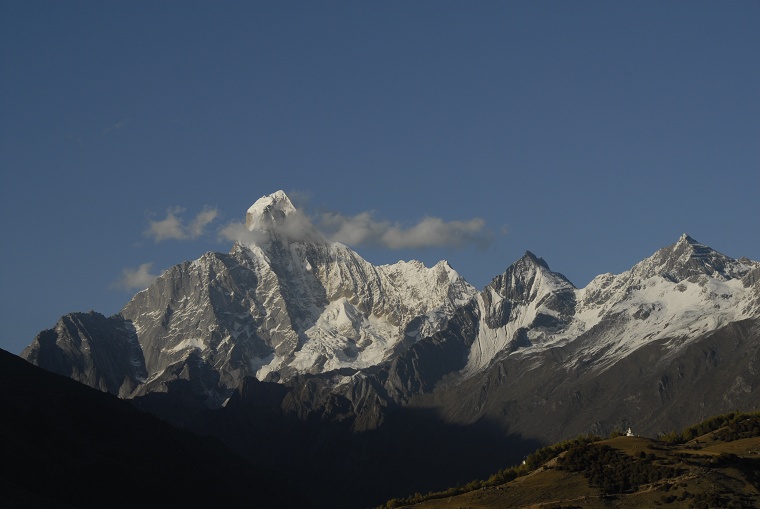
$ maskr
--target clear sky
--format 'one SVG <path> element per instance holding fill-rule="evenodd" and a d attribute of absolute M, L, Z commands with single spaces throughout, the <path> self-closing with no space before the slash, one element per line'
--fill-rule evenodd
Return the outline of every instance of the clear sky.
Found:
<path fill-rule="evenodd" d="M 152 275 L 209 251 L 229 251 L 229 224 L 243 220 L 247 208 L 260 196 L 282 189 L 323 228 L 330 228 L 371 262 L 379 264 L 414 258 L 431 265 L 443 258 L 479 289 L 529 249 L 582 288 L 599 272 L 620 272 L 686 233 L 730 256 L 760 260 L 760 5 L 759 1 L 457 1 L 270 1 L 0 1 L 0 220 L 2 227 L 0 321 L 0 347 L 17 353 L 66 312 L 95 310 L 108 315 L 117 312 Z"/>

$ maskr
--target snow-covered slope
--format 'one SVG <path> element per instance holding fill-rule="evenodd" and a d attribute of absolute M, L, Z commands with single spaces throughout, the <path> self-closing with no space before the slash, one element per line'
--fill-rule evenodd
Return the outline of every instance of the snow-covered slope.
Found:
<path fill-rule="evenodd" d="M 564 277 L 551 271 L 544 261 L 527 252 L 449 320 L 447 327 L 429 338 L 425 338 L 400 355 L 379 379 L 393 398 L 415 409 L 428 409 L 461 426 L 484 421 L 522 436 L 556 440 L 591 432 L 605 434 L 625 425 L 655 435 L 725 411 L 756 409 L 760 377 L 760 263 L 744 259 L 734 260 L 684 235 L 676 243 L 660 250 L 622 274 L 601 274 L 583 289 L 576 289 Z"/>
<path fill-rule="evenodd" d="M 545 263 L 530 253 L 516 262 L 484 289 L 477 298 L 480 320 L 477 336 L 471 347 L 467 364 L 460 374 L 466 378 L 480 372 L 495 359 L 510 355 L 529 357 L 548 348 L 572 344 L 577 351 L 567 362 L 570 367 L 593 360 L 595 370 L 603 370 L 637 349 L 652 342 L 667 339 L 673 355 L 690 340 L 743 319 L 760 316 L 758 277 L 760 263 L 746 259 L 736 260 L 715 251 L 684 234 L 676 243 L 660 250 L 622 274 L 601 274 L 582 289 L 576 289 L 561 275 L 550 271 Z"/>
<path fill-rule="evenodd" d="M 232 254 L 249 260 L 267 283 L 258 286 L 261 292 L 256 300 L 260 307 L 251 313 L 261 325 L 254 332 L 272 348 L 270 355 L 260 361 L 263 365 L 256 374 L 261 378 L 275 370 L 282 376 L 290 372 L 321 372 L 347 367 L 358 369 L 376 365 L 385 360 L 398 348 L 403 348 L 438 330 L 455 309 L 474 296 L 475 290 L 444 261 L 429 269 L 419 262 L 399 262 L 393 265 L 374 266 L 344 245 L 322 240 L 306 218 L 297 211 L 284 193 L 280 191 L 261 198 L 247 211 L 246 224 L 251 231 L 265 234 L 265 242 L 236 245 Z M 283 308 L 287 310 L 287 317 L 281 315 Z"/>
<path fill-rule="evenodd" d="M 604 329 L 605 341 L 587 345 L 582 352 L 584 356 L 593 356 L 603 348 L 606 352 L 599 367 L 604 367 L 642 346 L 655 341 L 667 339 L 672 355 L 691 339 L 722 328 L 729 323 L 758 316 L 756 304 L 758 286 L 749 284 L 745 277 L 760 266 L 757 262 L 746 260 L 735 260 L 715 251 L 684 234 L 676 243 L 660 250 L 622 274 L 617 275 L 605 274 L 597 277 L 585 288 L 579 291 L 576 325 L 567 332 L 577 336 L 596 327 Z"/>
<path fill-rule="evenodd" d="M 563 275 L 551 271 L 545 262 L 528 251 L 522 258 L 510 266 L 504 273 L 493 280 L 476 298 L 482 317 L 477 337 L 471 347 L 467 364 L 463 370 L 465 376 L 481 371 L 496 355 L 512 353 L 522 348 L 541 347 L 554 341 L 558 333 L 564 331 L 573 315 L 575 304 L 575 288 Z"/>

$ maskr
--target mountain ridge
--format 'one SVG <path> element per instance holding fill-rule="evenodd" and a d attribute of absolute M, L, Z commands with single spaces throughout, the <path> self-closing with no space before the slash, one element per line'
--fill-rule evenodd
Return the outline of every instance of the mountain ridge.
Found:
<path fill-rule="evenodd" d="M 451 385 L 482 373 L 500 359 L 513 355 L 529 358 L 539 352 L 572 343 L 582 358 L 594 358 L 598 369 L 605 369 L 640 347 L 667 336 L 674 350 L 687 342 L 678 337 L 708 333 L 727 324 L 760 315 L 760 262 L 728 258 L 686 234 L 621 274 L 602 274 L 580 289 L 529 250 L 478 293 L 444 260 L 429 268 L 415 261 L 373 267 L 348 247 L 325 240 L 281 190 L 257 200 L 246 212 L 246 230 L 257 235 L 235 242 L 229 254 L 211 253 L 168 269 L 147 289 L 137 293 L 116 316 L 67 314 L 55 328 L 44 332 L 21 354 L 31 362 L 123 397 L 137 397 L 175 385 L 187 386 L 206 407 L 219 408 L 246 376 L 283 382 L 294 376 L 334 372 L 345 368 L 369 377 L 378 369 L 389 372 L 389 391 L 405 401 L 415 393 L 432 391 L 439 382 Z M 419 363 L 421 350 L 440 361 Z M 451 320 L 458 314 L 473 323 Z M 458 332 L 444 334 L 448 326 L 458 328 Z M 462 337 L 462 330 L 472 331 L 471 337 Z M 579 361 L 569 357 L 568 366 Z"/>

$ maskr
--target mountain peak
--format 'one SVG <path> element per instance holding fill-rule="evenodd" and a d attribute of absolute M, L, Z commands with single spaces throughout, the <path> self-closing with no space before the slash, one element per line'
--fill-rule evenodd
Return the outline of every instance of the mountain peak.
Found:
<path fill-rule="evenodd" d="M 719 254 L 708 246 L 702 244 L 684 232 L 675 244 L 664 249 L 669 252 L 671 256 L 679 258 L 684 262 L 692 258 L 704 258 Z"/>
<path fill-rule="evenodd" d="M 537 256 L 527 249 L 521 260 L 527 262 L 546 268 L 548 270 L 550 270 L 548 265 L 543 258 Z"/>
<path fill-rule="evenodd" d="M 648 277 L 659 275 L 674 282 L 678 282 L 693 276 L 705 275 L 725 279 L 729 279 L 742 276 L 746 268 L 735 260 L 712 249 L 684 233 L 676 243 L 658 250 L 655 254 L 636 265 L 633 270 L 641 276 Z"/>
<path fill-rule="evenodd" d="M 525 255 L 508 267 L 504 273 L 494 278 L 488 286 L 504 297 L 514 301 L 534 299 L 536 292 L 543 287 L 543 291 L 551 292 L 564 289 L 574 288 L 571 282 L 561 274 L 552 271 L 544 259 L 537 256 L 530 251 L 526 251 Z"/>
<path fill-rule="evenodd" d="M 694 257 L 698 258 L 708 256 L 712 253 L 716 253 L 711 247 L 702 244 L 692 237 L 685 233 L 680 236 L 678 241 L 674 244 L 663 249 L 665 249 L 672 257 L 680 258 L 684 261 Z"/>
<path fill-rule="evenodd" d="M 246 226 L 250 231 L 259 230 L 264 231 L 268 230 L 274 226 L 283 224 L 287 217 L 298 212 L 284 191 L 279 190 L 274 193 L 260 197 L 247 211 L 246 216 Z"/>

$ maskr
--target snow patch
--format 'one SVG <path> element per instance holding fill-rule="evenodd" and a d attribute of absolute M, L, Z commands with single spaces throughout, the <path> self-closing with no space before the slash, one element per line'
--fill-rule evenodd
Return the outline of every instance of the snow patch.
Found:
<path fill-rule="evenodd" d="M 203 338 L 186 338 L 167 350 L 170 353 L 174 353 L 189 349 L 205 350 L 207 347 Z"/>

